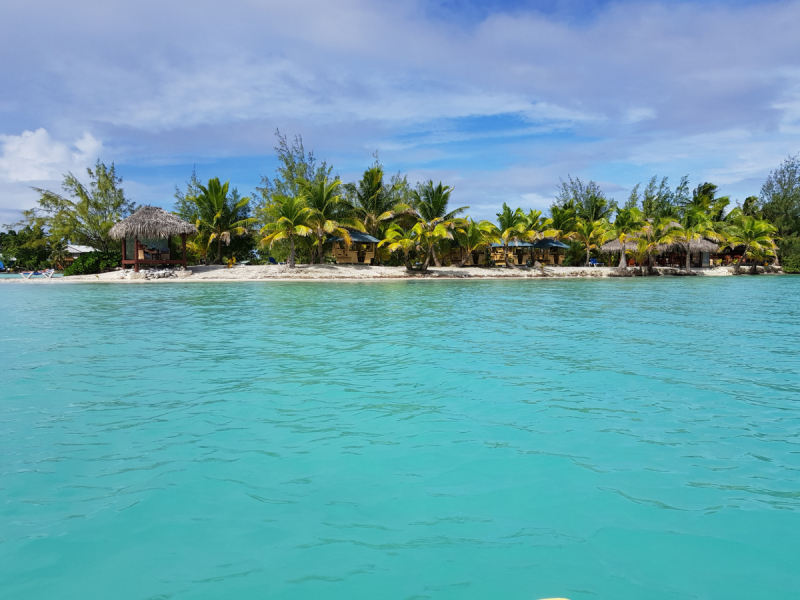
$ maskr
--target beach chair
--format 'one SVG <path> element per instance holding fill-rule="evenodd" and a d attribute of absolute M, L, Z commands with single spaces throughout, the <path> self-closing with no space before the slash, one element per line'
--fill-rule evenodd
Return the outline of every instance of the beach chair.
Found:
<path fill-rule="evenodd" d="M 41 274 L 37 271 L 24 271 L 20 273 L 24 280 L 25 279 L 31 279 L 32 276 Z"/>
<path fill-rule="evenodd" d="M 597 259 L 593 258 L 592 257 L 589 261 L 589 266 L 593 267 L 597 267 L 598 266 L 598 262 Z"/>
<path fill-rule="evenodd" d="M 55 273 L 55 269 L 48 269 L 40 273 L 43 275 L 47 278 L 52 278 Z"/>
<path fill-rule="evenodd" d="M 274 258 L 270 256 L 268 259 L 270 265 L 277 265 L 279 264 Z"/>

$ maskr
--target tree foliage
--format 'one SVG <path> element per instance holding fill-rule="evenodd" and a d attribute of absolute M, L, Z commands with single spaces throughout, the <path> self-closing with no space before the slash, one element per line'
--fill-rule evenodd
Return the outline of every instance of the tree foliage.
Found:
<path fill-rule="evenodd" d="M 41 195 L 37 207 L 23 212 L 25 225 L 42 227 L 47 230 L 50 237 L 57 239 L 90 246 L 101 252 L 107 252 L 112 248 L 117 248 L 119 244 L 109 237 L 108 232 L 115 223 L 132 213 L 136 205 L 125 197 L 121 177 L 117 176 L 114 163 L 109 167 L 98 160 L 94 169 L 86 168 L 90 182 L 88 187 L 79 181 L 71 172 L 66 174 L 62 185 L 65 195 L 39 188 L 32 188 Z"/>

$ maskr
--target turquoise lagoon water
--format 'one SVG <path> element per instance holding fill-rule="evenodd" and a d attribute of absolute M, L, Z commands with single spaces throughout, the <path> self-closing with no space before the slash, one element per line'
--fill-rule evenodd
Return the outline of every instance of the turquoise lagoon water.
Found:
<path fill-rule="evenodd" d="M 322 283 L 6 286 L 0 287 L 0 566 L 1 598 L 403 598 L 735 599 L 800 598 L 800 278 L 744 277 L 597 281 Z"/>

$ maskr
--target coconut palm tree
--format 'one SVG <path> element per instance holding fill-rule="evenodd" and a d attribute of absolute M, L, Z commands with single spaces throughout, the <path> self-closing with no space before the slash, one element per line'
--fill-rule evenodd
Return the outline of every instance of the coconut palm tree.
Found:
<path fill-rule="evenodd" d="M 589 265 L 591 250 L 597 249 L 602 242 L 608 226 L 608 223 L 604 220 L 587 221 L 585 220 L 577 220 L 574 225 L 575 230 L 565 235 L 566 239 L 577 241 L 585 247 L 586 251 L 586 257 L 585 266 Z"/>
<path fill-rule="evenodd" d="M 614 222 L 609 224 L 604 237 L 604 241 L 613 240 L 617 240 L 621 244 L 620 261 L 618 267 L 621 269 L 626 269 L 626 244 L 630 238 L 634 238 L 638 235 L 646 224 L 638 208 L 633 207 L 625 209 L 619 209 Z"/>
<path fill-rule="evenodd" d="M 723 230 L 724 224 L 713 221 L 707 212 L 703 208 L 698 206 L 689 208 L 683 212 L 680 221 L 680 228 L 677 234 L 685 250 L 686 254 L 685 270 L 688 274 L 692 274 L 691 265 L 691 243 L 706 238 L 715 241 L 724 241 L 725 235 Z"/>
<path fill-rule="evenodd" d="M 302 197 L 289 197 L 277 195 L 273 197 L 273 202 L 265 209 L 268 215 L 273 218 L 274 222 L 265 224 L 261 231 L 264 236 L 261 241 L 261 245 L 267 245 L 271 248 L 275 242 L 288 239 L 290 247 L 288 262 L 289 268 L 295 268 L 296 264 L 295 247 L 295 238 L 310 236 L 313 232 L 307 223 L 314 213 L 306 204 Z"/>
<path fill-rule="evenodd" d="M 467 210 L 468 206 L 460 207 L 453 210 L 448 210 L 450 196 L 454 189 L 450 186 L 445 186 L 440 182 L 435 187 L 433 181 L 429 180 L 411 193 L 411 206 L 423 221 L 430 222 L 435 220 L 452 225 L 457 216 Z M 436 266 L 441 266 L 435 245 L 432 250 L 432 257 Z M 409 207 L 400 204 L 394 211 L 396 213 Z"/>
<path fill-rule="evenodd" d="M 735 273 L 739 274 L 741 262 L 748 257 L 774 256 L 777 248 L 774 235 L 777 230 L 771 223 L 750 216 L 742 215 L 727 229 L 725 245 L 729 247 L 745 246 L 741 256 L 734 266 Z"/>
<path fill-rule="evenodd" d="M 209 247 L 213 241 L 217 240 L 216 264 L 222 264 L 222 242 L 229 246 L 232 237 L 248 233 L 257 219 L 249 217 L 248 206 L 250 201 L 250 197 L 244 197 L 235 202 L 228 196 L 229 182 L 221 184 L 219 178 L 209 179 L 207 186 L 197 184 L 200 192 L 193 200 L 197 208 L 196 228 L 203 234 L 207 235 L 207 243 Z"/>
<path fill-rule="evenodd" d="M 577 223 L 576 211 L 570 207 L 560 207 L 555 205 L 550 208 L 551 216 L 543 223 L 541 228 L 534 229 L 548 229 L 554 233 L 548 236 L 560 241 L 562 237 L 566 238 L 569 234 L 575 230 Z"/>
<path fill-rule="evenodd" d="M 343 239 L 348 248 L 352 242 L 349 231 L 344 227 L 349 226 L 358 230 L 361 226 L 357 221 L 343 217 L 345 204 L 339 192 L 342 185 L 341 181 L 338 177 L 332 181 L 323 176 L 314 181 L 310 181 L 303 179 L 298 180 L 300 194 L 311 211 L 307 224 L 312 230 L 313 235 L 316 239 L 316 248 L 320 265 L 324 256 L 323 249 L 326 235 L 334 235 Z M 311 263 L 314 264 L 314 255 L 312 247 Z"/>
<path fill-rule="evenodd" d="M 537 233 L 535 230 L 529 229 L 529 222 L 528 218 L 519 207 L 514 211 L 504 202 L 501 213 L 497 213 L 500 235 L 500 239 L 499 243 L 503 244 L 505 262 L 507 267 L 511 267 L 508 249 L 509 242 L 514 241 L 527 240 L 536 237 Z"/>
<path fill-rule="evenodd" d="M 410 257 L 411 252 L 417 249 L 419 240 L 418 231 L 413 228 L 405 230 L 397 224 L 392 224 L 386 231 L 386 237 L 379 242 L 378 246 L 381 247 L 385 246 L 392 253 L 399 251 L 403 253 L 405 266 L 409 271 L 413 270 Z"/>
<path fill-rule="evenodd" d="M 672 244 L 679 240 L 681 229 L 679 224 L 671 217 L 666 217 L 654 218 L 646 221 L 644 226 L 639 233 L 635 253 L 640 264 L 646 260 L 648 276 L 653 272 L 653 257 L 658 254 L 663 246 Z"/>
<path fill-rule="evenodd" d="M 386 222 L 395 216 L 395 186 L 385 184 L 383 167 L 377 163 L 366 170 L 357 184 L 348 184 L 344 186 L 352 199 L 346 206 L 353 217 L 361 222 L 363 231 L 375 237 L 381 237 L 380 231 Z"/>
<path fill-rule="evenodd" d="M 498 229 L 494 224 L 488 221 L 484 221 L 476 222 L 471 219 L 467 222 L 462 224 L 454 229 L 454 235 L 456 240 L 465 251 L 464 257 L 458 266 L 463 267 L 467 265 L 473 252 L 479 251 L 489 246 L 493 243 L 498 243 L 500 238 Z"/>

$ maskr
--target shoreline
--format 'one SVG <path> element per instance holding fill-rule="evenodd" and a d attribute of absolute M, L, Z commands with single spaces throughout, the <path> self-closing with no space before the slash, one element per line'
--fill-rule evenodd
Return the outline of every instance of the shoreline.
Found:
<path fill-rule="evenodd" d="M 137 275 L 120 271 L 116 271 L 92 275 L 83 275 L 45 279 L 1 278 L 0 283 L 26 284 L 110 283 L 125 284 L 158 283 L 245 282 L 290 281 L 380 281 L 487 280 L 519 279 L 538 280 L 567 279 L 602 279 L 613 278 L 626 279 L 630 277 L 616 275 L 616 267 L 546 267 L 543 274 L 541 269 L 533 267 L 433 267 L 424 273 L 408 272 L 404 266 L 394 267 L 351 265 L 299 265 L 293 270 L 284 265 L 240 265 L 229 269 L 223 265 L 191 266 L 183 276 L 147 279 L 144 272 Z M 733 276 L 732 268 L 728 267 L 699 268 L 693 271 L 699 277 Z M 688 277 L 677 269 L 665 267 L 656 267 L 661 277 Z"/>

